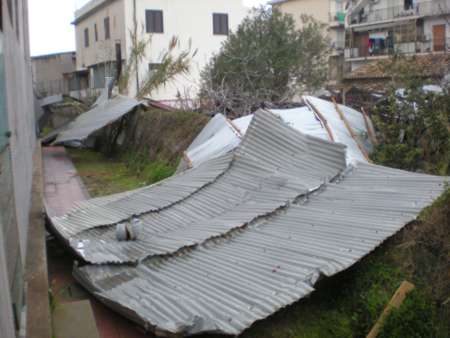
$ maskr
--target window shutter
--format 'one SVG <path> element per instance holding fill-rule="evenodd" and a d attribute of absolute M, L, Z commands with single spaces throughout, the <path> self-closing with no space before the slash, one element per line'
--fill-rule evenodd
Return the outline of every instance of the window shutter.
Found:
<path fill-rule="evenodd" d="M 227 35 L 228 35 L 229 31 L 228 20 L 228 14 L 223 14 L 222 17 L 222 28 L 221 30 L 222 34 Z"/>
<path fill-rule="evenodd" d="M 225 14 L 213 13 L 213 34 L 216 35 L 228 35 L 229 31 L 229 29 L 228 14 Z"/>
<path fill-rule="evenodd" d="M 87 27 L 84 31 L 85 47 L 89 47 L 89 30 Z"/>
<path fill-rule="evenodd" d="M 105 39 L 106 40 L 110 39 L 110 18 L 108 17 L 107 16 L 104 20 Z"/>
<path fill-rule="evenodd" d="M 159 10 L 147 10 L 146 13 L 146 29 L 147 33 L 162 33 L 164 32 L 163 11 Z"/>

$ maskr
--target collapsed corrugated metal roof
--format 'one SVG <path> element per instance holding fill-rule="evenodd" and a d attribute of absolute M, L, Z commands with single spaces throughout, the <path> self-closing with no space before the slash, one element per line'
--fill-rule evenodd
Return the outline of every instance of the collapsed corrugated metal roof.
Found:
<path fill-rule="evenodd" d="M 97 297 L 109 306 L 148 329 L 163 334 L 173 333 L 187 335 L 209 332 L 237 335 L 254 323 L 295 302 L 312 292 L 319 276 L 330 276 L 348 268 L 412 220 L 443 191 L 446 178 L 406 172 L 359 162 L 346 166 L 344 146 L 298 132 L 269 112 L 259 111 L 253 119 L 240 146 L 233 153 L 216 158 L 153 186 L 126 193 L 84 202 L 66 216 L 51 219 L 55 228 L 81 257 L 93 264 L 75 268 L 75 277 Z M 142 223 L 143 228 L 136 241 L 118 241 L 115 237 L 115 223 L 132 222 L 137 219 Z"/>
<path fill-rule="evenodd" d="M 101 103 L 85 113 L 79 116 L 71 122 L 61 131 L 59 131 L 56 139 L 52 144 L 61 144 L 66 142 L 79 141 L 83 141 L 94 132 L 121 118 L 123 116 L 130 112 L 140 104 L 136 99 L 120 96 Z"/>
<path fill-rule="evenodd" d="M 291 109 L 275 109 L 269 110 L 295 129 L 303 133 L 323 139 L 341 143 L 347 145 L 347 162 L 352 163 L 356 161 L 368 161 L 368 155 L 373 147 L 370 137 L 373 127 L 369 118 L 363 114 L 351 108 L 310 96 L 304 96 L 303 100 L 308 106 Z M 210 122 L 187 149 L 185 159 L 180 165 L 179 172 L 187 167 L 194 167 L 208 160 L 222 155 L 236 148 L 240 143 L 254 115 L 245 116 L 232 121 L 227 119 L 219 113 Z"/>

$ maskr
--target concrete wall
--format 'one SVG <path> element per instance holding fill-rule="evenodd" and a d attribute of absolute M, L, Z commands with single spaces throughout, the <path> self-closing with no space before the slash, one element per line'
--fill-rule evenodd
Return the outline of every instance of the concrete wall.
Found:
<path fill-rule="evenodd" d="M 23 281 L 26 253 L 29 213 L 31 201 L 31 190 L 33 163 L 32 156 L 36 143 L 31 72 L 31 64 L 29 54 L 28 19 L 27 0 L 10 1 L 2 0 L 2 14 L 3 30 L 0 34 L 0 62 L 4 62 L 0 68 L 0 81 L 4 81 L 0 87 L 0 114 L 7 117 L 7 124 L 1 126 L 0 131 L 8 130 L 12 133 L 5 146 L 0 148 L 0 227 L 1 231 L 0 240 L 0 292 L 1 296 L 0 307 L 0 330 L 2 338 L 15 337 L 16 324 L 23 325 L 20 319 L 23 312 L 23 305 L 24 285 Z M 7 7 L 12 4 L 12 8 Z"/>
<path fill-rule="evenodd" d="M 330 18 L 329 14 L 332 10 L 332 6 L 334 6 L 335 0 L 291 0 L 273 6 L 278 8 L 281 12 L 291 14 L 294 18 L 296 22 L 298 28 L 302 28 L 302 24 L 301 15 L 307 15 L 311 16 L 320 21 L 328 25 L 330 22 Z"/>
<path fill-rule="evenodd" d="M 67 94 L 69 90 L 69 86 L 68 79 L 62 75 L 66 73 L 73 73 L 76 69 L 76 52 L 70 52 L 68 53 L 64 53 L 32 57 L 33 82 L 35 87 L 38 92 L 45 96 L 60 94 Z"/>
<path fill-rule="evenodd" d="M 115 43 L 121 43 L 122 47 L 122 52 L 124 53 L 125 40 L 129 37 L 129 33 L 125 26 L 125 2 L 131 3 L 131 0 L 113 0 L 111 1 L 101 1 L 100 8 L 80 21 L 76 21 L 75 27 L 76 37 L 76 47 L 77 69 L 84 69 L 102 62 L 109 61 L 114 61 L 116 57 L 115 48 Z M 110 39 L 105 40 L 104 18 L 110 17 Z M 84 32 L 86 28 L 89 29 L 89 47 L 85 47 Z M 75 16 L 80 16 L 90 8 L 91 3 L 88 4 L 77 12 Z M 95 25 L 97 25 L 98 41 L 95 41 Z"/>

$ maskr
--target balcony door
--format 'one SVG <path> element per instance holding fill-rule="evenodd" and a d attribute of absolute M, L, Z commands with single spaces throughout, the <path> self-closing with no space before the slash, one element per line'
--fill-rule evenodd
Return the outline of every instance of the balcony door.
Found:
<path fill-rule="evenodd" d="M 441 25 L 437 25 L 433 26 L 433 51 L 437 52 L 441 51 L 445 51 L 446 39 L 446 26 L 447 25 L 443 24 Z"/>

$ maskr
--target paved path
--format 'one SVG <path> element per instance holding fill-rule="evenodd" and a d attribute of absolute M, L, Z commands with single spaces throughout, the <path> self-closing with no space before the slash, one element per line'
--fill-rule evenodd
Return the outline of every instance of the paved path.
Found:
<path fill-rule="evenodd" d="M 57 239 L 48 240 L 47 247 L 49 279 L 52 291 L 56 301 L 62 303 L 74 302 L 80 300 L 89 299 L 91 303 L 99 333 L 101 338 L 139 338 L 150 337 L 141 331 L 135 324 L 112 311 L 83 290 L 76 282 L 71 274 L 74 261 L 80 258 L 73 256 Z M 51 216 L 63 215 L 71 209 L 75 203 L 88 199 L 89 195 L 85 187 L 64 147 L 46 147 L 42 148 L 43 159 L 44 197 L 47 213 Z"/>

